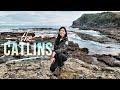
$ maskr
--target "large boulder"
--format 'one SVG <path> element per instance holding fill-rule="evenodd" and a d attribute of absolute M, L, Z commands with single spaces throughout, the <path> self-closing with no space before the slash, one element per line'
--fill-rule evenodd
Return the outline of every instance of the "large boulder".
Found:
<path fill-rule="evenodd" d="M 116 59 L 118 57 L 115 58 L 111 55 L 106 55 L 102 54 L 104 55 L 99 55 L 97 58 L 98 61 L 101 61 L 110 66 L 115 67 L 120 67 L 120 61 Z"/>

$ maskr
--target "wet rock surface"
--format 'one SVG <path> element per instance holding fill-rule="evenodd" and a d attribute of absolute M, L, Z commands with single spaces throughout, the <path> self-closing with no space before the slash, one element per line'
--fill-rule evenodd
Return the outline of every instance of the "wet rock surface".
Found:
<path fill-rule="evenodd" d="M 102 54 L 104 55 L 98 55 L 97 58 L 98 61 L 101 61 L 108 65 L 112 67 L 120 67 L 120 65 L 119 56 L 106 55 Z"/>
<path fill-rule="evenodd" d="M 77 32 L 77 35 L 81 37 L 79 38 L 82 38 L 84 40 L 88 40 L 97 42 L 107 44 L 114 43 L 116 43 L 119 42 L 109 37 L 103 36 L 104 37 L 99 37 L 93 36 L 88 34 L 80 33 Z"/>
<path fill-rule="evenodd" d="M 79 48 L 78 44 L 75 44 L 71 41 L 70 43 L 69 41 L 68 50 L 69 57 L 71 57 L 79 59 L 89 63 L 92 63 L 93 59 L 88 55 L 89 51 L 87 48 Z"/>
<path fill-rule="evenodd" d="M 94 65 L 89 64 L 77 59 L 69 59 L 67 63 L 66 61 L 66 64 L 60 76 L 60 78 L 65 79 L 72 79 L 70 78 L 75 79 L 116 79 L 120 78 L 119 75 L 119 71 L 120 69 L 118 68 L 105 67 L 101 67 Z"/>
<path fill-rule="evenodd" d="M 117 41 L 117 43 L 120 43 L 120 27 L 117 27 L 113 28 L 98 28 L 92 29 L 98 31 L 103 34 L 106 35 L 108 35 L 106 36 L 112 39 Z"/>
<path fill-rule="evenodd" d="M 78 59 L 70 58 L 69 57 L 67 61 L 66 61 L 64 66 L 61 71 L 59 76 L 57 76 L 57 77 L 53 75 L 49 69 L 50 65 L 52 62 L 48 60 L 29 61 L 17 63 L 18 62 L 14 63 L 6 63 L 0 64 L 0 78 L 3 79 L 119 79 L 120 77 L 120 69 L 116 67 L 110 68 L 112 67 L 101 67 L 94 65 L 86 63 Z"/>

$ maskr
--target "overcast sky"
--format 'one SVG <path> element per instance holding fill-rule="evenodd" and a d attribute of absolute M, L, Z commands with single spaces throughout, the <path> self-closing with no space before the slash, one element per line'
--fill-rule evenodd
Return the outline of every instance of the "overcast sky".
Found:
<path fill-rule="evenodd" d="M 100 13 L 105 11 L 0 11 L 0 22 L 1 26 L 3 24 L 10 24 L 8 25 L 12 24 L 29 25 L 37 25 L 44 26 L 42 25 L 47 26 L 55 26 L 53 25 L 60 26 L 71 26 L 72 22 L 81 16 L 82 14 L 87 13 Z"/>

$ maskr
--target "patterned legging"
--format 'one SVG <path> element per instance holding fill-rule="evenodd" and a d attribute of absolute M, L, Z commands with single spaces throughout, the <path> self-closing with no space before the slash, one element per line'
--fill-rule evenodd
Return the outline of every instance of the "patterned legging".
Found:
<path fill-rule="evenodd" d="M 65 61 L 67 60 L 67 56 L 65 54 L 61 53 L 56 53 L 54 57 L 55 58 L 55 62 L 52 63 L 50 67 L 50 69 L 52 72 L 58 67 L 62 67 L 63 66 Z"/>

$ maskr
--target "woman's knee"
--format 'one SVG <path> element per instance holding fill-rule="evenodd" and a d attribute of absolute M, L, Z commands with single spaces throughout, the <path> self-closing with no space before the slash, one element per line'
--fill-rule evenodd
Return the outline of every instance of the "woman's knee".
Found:
<path fill-rule="evenodd" d="M 62 53 L 57 53 L 56 56 L 57 57 L 59 58 L 62 57 Z"/>

